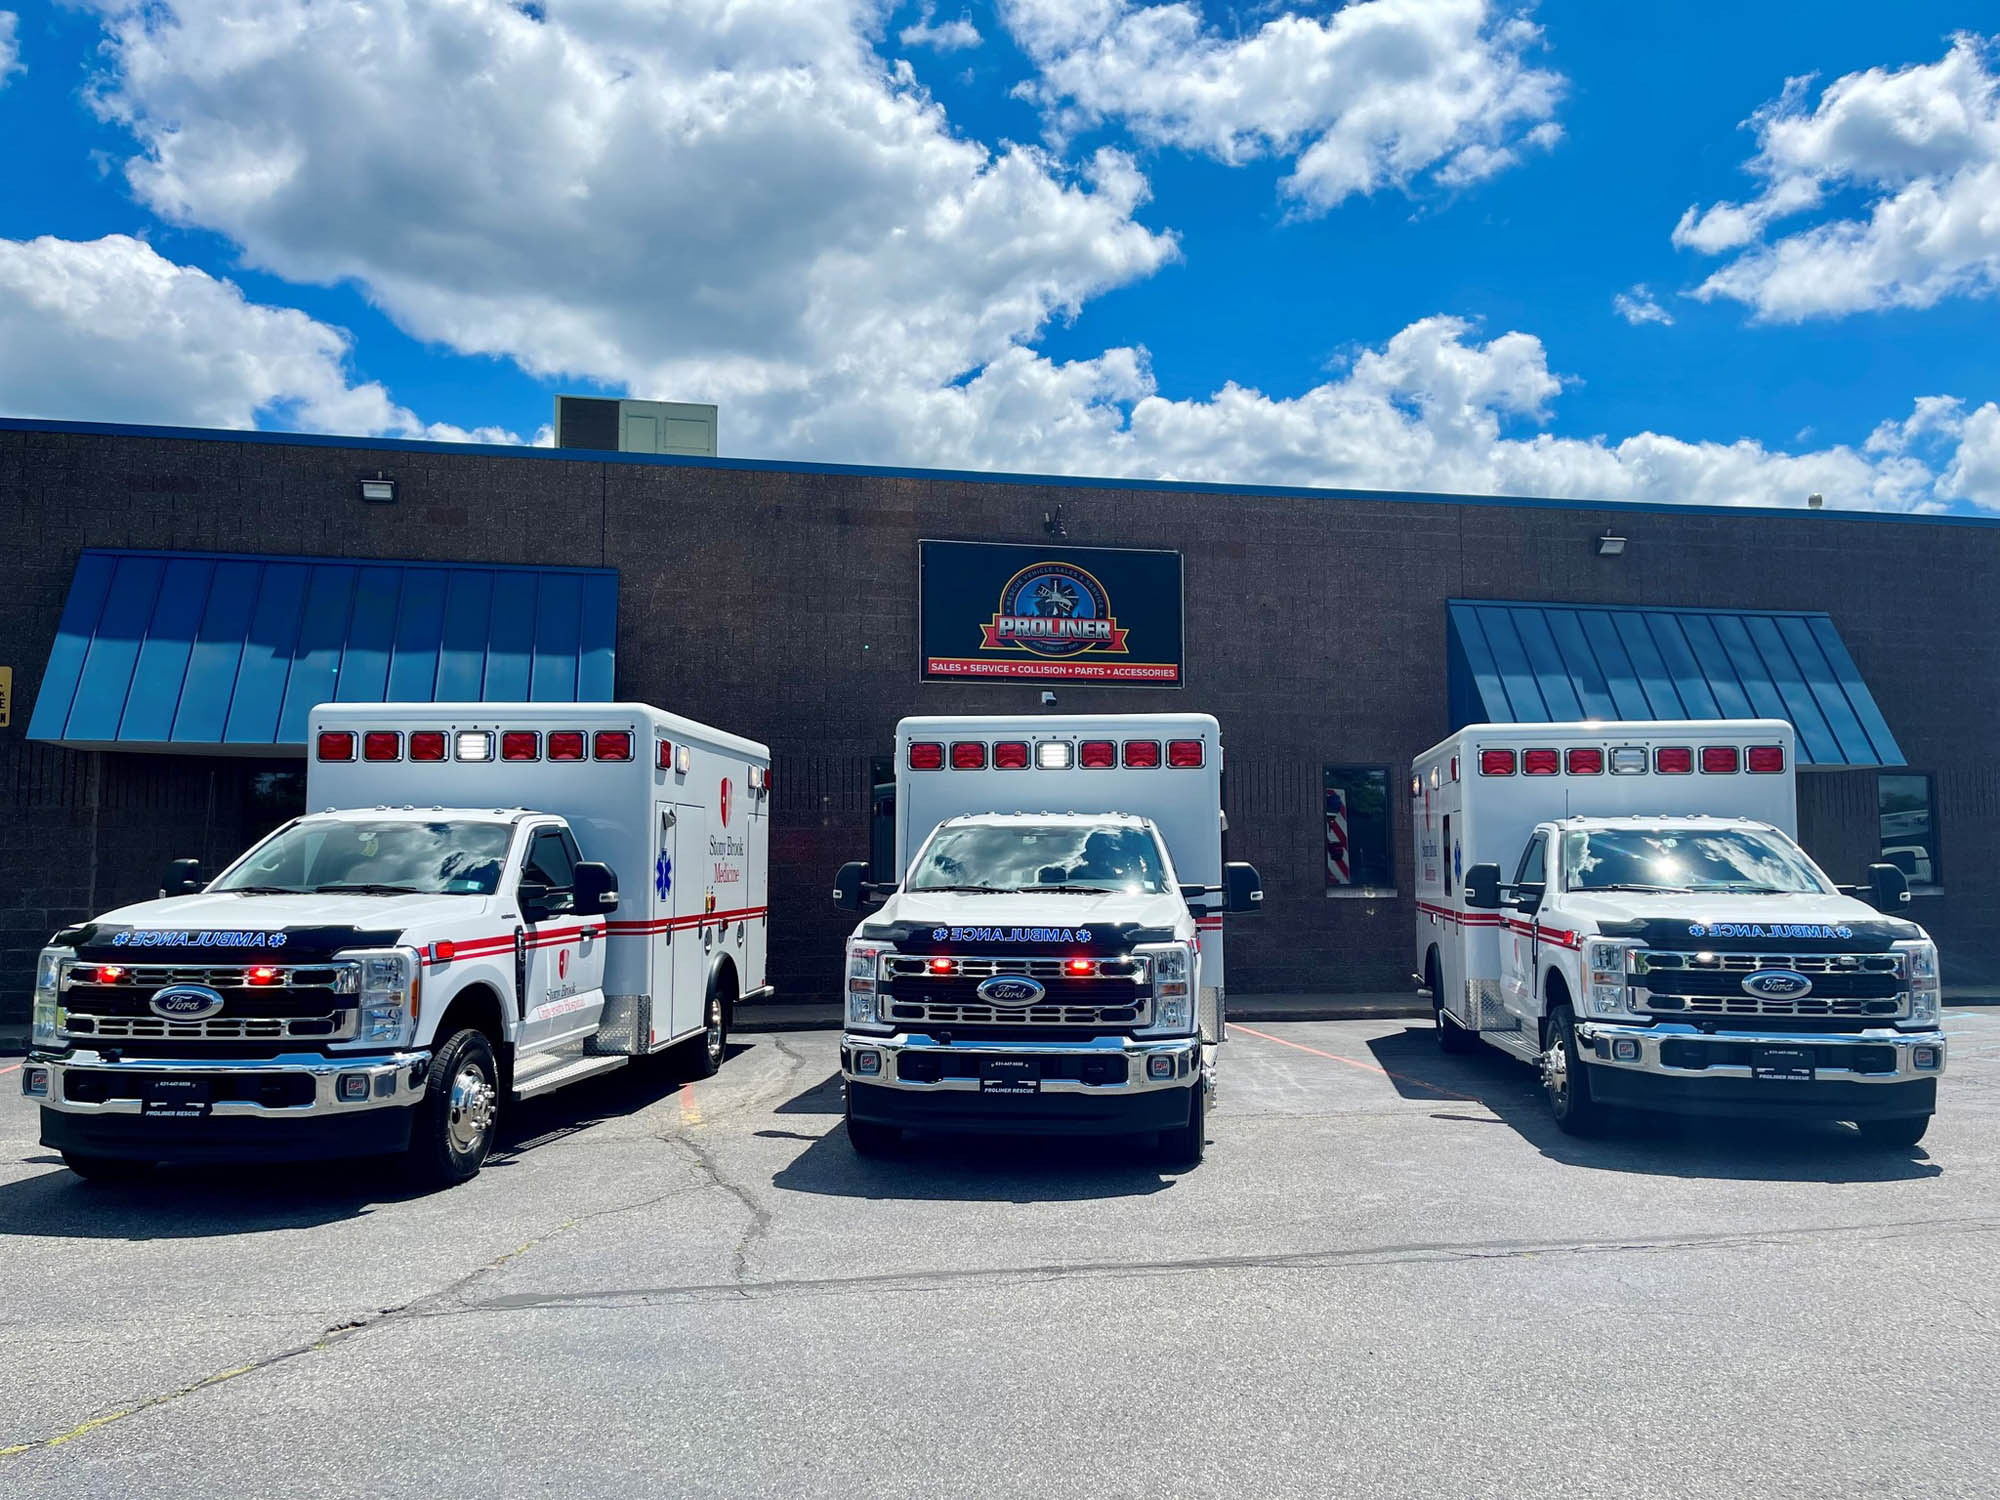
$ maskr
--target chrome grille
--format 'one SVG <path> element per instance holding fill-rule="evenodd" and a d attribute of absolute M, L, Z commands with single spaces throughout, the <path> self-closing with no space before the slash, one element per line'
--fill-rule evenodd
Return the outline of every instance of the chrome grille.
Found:
<path fill-rule="evenodd" d="M 230 1041 L 304 1039 L 323 1040 L 351 1039 L 357 1032 L 358 1011 L 348 1010 L 315 1017 L 275 1018 L 247 1018 L 215 1017 L 197 1021 L 169 1020 L 157 1017 L 65 1015 L 62 1031 L 71 1037 L 127 1040 Z"/>
<path fill-rule="evenodd" d="M 1004 975 L 1019 975 L 1040 980 L 1074 980 L 1111 979 L 1143 983 L 1146 963 L 1139 958 L 1117 957 L 1067 959 L 1059 957 L 964 957 L 953 955 L 896 955 L 887 960 L 888 977 L 953 977 L 967 979 L 982 979 Z M 933 971 L 930 966 L 934 959 L 946 959 L 952 966 L 949 970 Z M 1073 962 L 1089 962 L 1089 971 L 1073 971 L 1067 966 Z"/>
<path fill-rule="evenodd" d="M 887 957 L 883 1017 L 897 1023 L 1009 1027 L 1064 1026 L 1126 1029 L 1149 1024 L 1150 1006 L 1145 958 L 1126 956 L 980 956 L 900 954 Z M 977 995 L 977 987 L 987 979 L 1016 976 L 1035 980 L 1047 988 L 1043 999 L 1021 1006 L 996 1005 Z M 1071 963 L 1089 963 L 1088 971 L 1077 971 Z M 941 960 L 951 966 L 944 971 L 932 966 Z"/>
<path fill-rule="evenodd" d="M 1132 1027 L 1147 1024 L 1149 1007 L 1144 1001 L 1132 1001 L 1119 1005 L 1037 1005 L 1021 1007 L 1003 1007 L 974 1003 L 931 1003 L 890 998 L 889 1005 L 891 1020 L 939 1024 L 1019 1026 L 1055 1025 Z"/>
<path fill-rule="evenodd" d="M 1826 1017 L 1892 1019 L 1908 1011 L 1908 995 L 1898 954 L 1682 952 L 1646 952 L 1637 953 L 1632 981 L 1649 1013 L 1665 1016 Z M 1782 998 L 1756 996 L 1741 989 L 1741 977 L 1764 970 L 1786 970 L 1806 976 L 1815 986 L 1808 995 Z"/>
<path fill-rule="evenodd" d="M 175 984 L 195 984 L 217 989 L 265 990 L 292 987 L 324 988 L 341 995 L 359 992 L 359 965 L 351 961 L 298 964 L 237 964 L 222 966 L 205 966 L 103 963 L 95 961 L 72 961 L 64 964 L 63 989 L 81 986 L 109 989 L 154 989 Z M 250 968 L 275 969 L 277 977 L 271 982 L 252 985 L 247 978 Z M 118 978 L 108 983 L 98 977 L 106 967 L 120 970 Z"/>

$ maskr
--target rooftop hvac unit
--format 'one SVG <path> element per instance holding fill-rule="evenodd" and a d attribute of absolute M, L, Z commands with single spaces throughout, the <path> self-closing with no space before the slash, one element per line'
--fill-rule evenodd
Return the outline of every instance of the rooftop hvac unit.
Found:
<path fill-rule="evenodd" d="M 717 407 L 713 405 L 557 395 L 555 399 L 555 439 L 558 448 L 712 457 L 716 456 Z"/>

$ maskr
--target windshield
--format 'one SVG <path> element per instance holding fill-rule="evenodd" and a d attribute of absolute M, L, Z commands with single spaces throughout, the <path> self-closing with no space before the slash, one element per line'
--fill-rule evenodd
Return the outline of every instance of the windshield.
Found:
<path fill-rule="evenodd" d="M 350 891 L 366 894 L 445 894 L 492 895 L 496 890 L 513 830 L 502 824 L 384 820 L 380 821 L 305 821 L 280 830 L 209 888 L 215 891 L 290 893 Z"/>
<path fill-rule="evenodd" d="M 1159 894 L 1169 890 L 1167 864 L 1153 833 L 1140 827 L 1094 828 L 1072 824 L 963 825 L 939 830 L 921 856 L 908 881 L 908 889 L 1013 892 L 1040 891 L 1117 892 Z"/>
<path fill-rule="evenodd" d="M 1727 891 L 1737 893 L 1825 893 L 1827 888 L 1804 854 L 1779 834 L 1740 829 L 1659 828 L 1565 832 L 1562 845 L 1564 884 L 1569 890 Z"/>

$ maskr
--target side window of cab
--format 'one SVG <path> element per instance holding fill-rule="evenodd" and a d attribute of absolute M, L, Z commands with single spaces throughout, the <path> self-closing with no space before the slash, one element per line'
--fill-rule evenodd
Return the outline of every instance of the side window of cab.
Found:
<path fill-rule="evenodd" d="M 1541 893 L 1546 890 L 1547 876 L 1547 837 L 1538 831 L 1524 851 L 1513 882 L 1517 888 L 1530 887 L 1523 895 L 1526 908 L 1532 910 L 1541 904 Z"/>
<path fill-rule="evenodd" d="M 521 877 L 521 882 L 543 885 L 549 891 L 543 906 L 550 912 L 568 911 L 574 904 L 574 861 L 571 855 L 572 845 L 565 830 L 546 828 L 536 832 L 531 841 Z"/>

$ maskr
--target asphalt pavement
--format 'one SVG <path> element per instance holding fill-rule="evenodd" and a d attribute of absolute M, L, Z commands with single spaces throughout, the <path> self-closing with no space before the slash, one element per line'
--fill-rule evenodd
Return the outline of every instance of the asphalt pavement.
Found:
<path fill-rule="evenodd" d="M 532 1102 L 482 1176 L 451 1192 L 418 1196 L 370 1166 L 162 1172 L 140 1187 L 83 1185 L 35 1142 L 35 1115 L 0 1068 L 0 1494 L 11 1496 L 407 1495 L 506 1496 L 1987 1496 L 2000 1465 L 2000 1288 L 1988 1266 L 2000 1227 L 2000 1011 L 1952 1011 L 1954 1054 L 1932 1134 L 1913 1151 L 1875 1151 L 1848 1128 L 1626 1124 L 1599 1142 L 1562 1137 L 1544 1117 L 1529 1069 L 1496 1054 L 1442 1057 L 1422 1020 L 1266 1021 L 1233 1026 L 1205 1165 L 1168 1172 L 1141 1142 L 912 1141 L 895 1160 L 860 1161 L 844 1140 L 831 1032 L 746 1035 L 718 1078 L 684 1087 L 660 1069 L 633 1070 Z"/>

